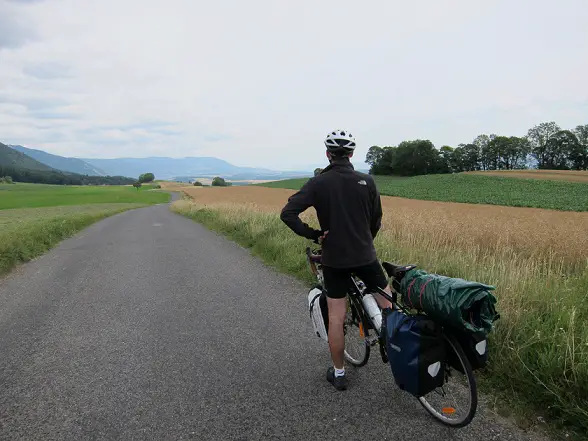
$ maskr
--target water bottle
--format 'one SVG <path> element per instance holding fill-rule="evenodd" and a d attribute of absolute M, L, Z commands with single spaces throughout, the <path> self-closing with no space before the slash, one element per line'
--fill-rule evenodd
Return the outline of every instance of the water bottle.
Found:
<path fill-rule="evenodd" d="M 362 299 L 363 306 L 366 313 L 370 318 L 374 327 L 375 327 L 378 332 L 381 330 L 382 318 L 381 311 L 373 295 L 371 294 L 365 294 Z"/>

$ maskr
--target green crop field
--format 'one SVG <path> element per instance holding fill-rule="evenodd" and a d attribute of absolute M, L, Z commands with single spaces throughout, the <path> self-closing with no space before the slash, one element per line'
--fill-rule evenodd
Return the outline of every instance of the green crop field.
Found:
<path fill-rule="evenodd" d="M 35 184 L 0 184 L 0 274 L 5 273 L 20 263 L 26 262 L 45 252 L 62 240 L 74 234 L 89 225 L 101 219 L 127 210 L 152 204 L 169 202 L 169 193 L 158 191 L 152 191 L 153 186 L 144 186 L 138 192 L 134 187 L 118 186 L 59 186 Z"/>
<path fill-rule="evenodd" d="M 588 211 L 588 183 L 532 179 L 523 179 L 493 176 L 484 176 L 465 174 L 448 174 L 446 175 L 430 175 L 407 178 L 401 178 L 386 176 L 376 176 L 375 180 L 382 195 L 395 196 L 413 199 L 439 201 L 540 208 L 571 211 Z M 276 188 L 299 189 L 308 179 L 291 179 L 293 180 L 276 181 L 257 185 Z"/>
<path fill-rule="evenodd" d="M 140 203 L 144 204 L 163 203 L 169 201 L 169 194 L 164 192 L 152 191 L 152 187 L 148 186 L 143 187 L 138 191 L 134 187 L 120 186 L 65 186 L 34 184 L 0 184 L 0 209 L 60 206 L 65 205 L 83 205 L 101 203 Z"/>

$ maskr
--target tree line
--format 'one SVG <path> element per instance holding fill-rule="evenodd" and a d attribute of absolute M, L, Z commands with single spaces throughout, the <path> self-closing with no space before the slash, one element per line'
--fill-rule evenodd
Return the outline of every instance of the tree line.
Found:
<path fill-rule="evenodd" d="M 211 183 L 210 185 L 214 187 L 226 187 L 233 186 L 231 182 L 227 181 L 223 178 L 218 176 L 213 178 Z M 193 186 L 201 187 L 206 185 L 199 181 L 194 181 Z"/>
<path fill-rule="evenodd" d="M 52 171 L 34 170 L 4 165 L 0 165 L 0 177 L 3 177 L 6 182 L 11 181 L 29 183 L 37 183 L 57 185 L 129 185 L 134 183 L 135 179 L 119 176 L 91 176 L 76 174 L 64 173 L 57 171 Z"/>
<path fill-rule="evenodd" d="M 403 141 L 397 146 L 371 146 L 365 160 L 370 166 L 370 174 L 387 175 L 412 176 L 427 174 L 452 173 L 468 171 L 495 170 L 512 170 L 532 168 L 566 170 L 588 170 L 588 124 L 578 126 L 572 130 L 561 129 L 555 122 L 544 122 L 529 129 L 527 135 L 523 137 L 481 134 L 469 144 L 460 144 L 456 147 L 444 146 L 438 149 L 428 140 Z"/>

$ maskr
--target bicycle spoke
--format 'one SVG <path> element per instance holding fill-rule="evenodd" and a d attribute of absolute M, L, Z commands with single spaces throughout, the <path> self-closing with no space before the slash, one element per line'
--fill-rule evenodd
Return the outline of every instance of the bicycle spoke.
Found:
<path fill-rule="evenodd" d="M 443 423 L 452 426 L 461 427 L 469 423 L 474 416 L 477 406 L 477 395 L 475 382 L 468 362 L 460 347 L 454 346 L 454 339 L 447 339 L 448 345 L 447 347 L 448 351 L 460 351 L 458 352 L 453 352 L 464 370 L 458 370 L 448 364 L 445 367 L 445 383 L 441 386 L 420 399 L 421 404 L 437 419 Z"/>

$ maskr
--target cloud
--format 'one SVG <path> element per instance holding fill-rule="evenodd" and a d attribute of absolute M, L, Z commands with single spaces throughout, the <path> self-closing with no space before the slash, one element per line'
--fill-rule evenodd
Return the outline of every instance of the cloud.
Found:
<path fill-rule="evenodd" d="M 77 115 L 72 113 L 41 110 L 36 110 L 28 113 L 35 119 L 54 119 L 67 120 L 77 119 L 81 118 Z"/>
<path fill-rule="evenodd" d="M 206 135 L 203 137 L 204 141 L 209 142 L 213 142 L 226 141 L 231 139 L 233 138 L 229 135 L 225 134 L 220 134 L 216 133 L 214 134 Z"/>
<path fill-rule="evenodd" d="M 26 24 L 26 21 L 23 16 L 17 9 L 9 4 L 0 1 L 0 52 L 3 49 L 14 49 L 34 40 L 37 36 L 35 30 Z"/>
<path fill-rule="evenodd" d="M 65 100 L 58 98 L 34 98 L 22 98 L 19 102 L 23 104 L 30 111 L 46 110 L 51 109 L 55 109 L 64 106 L 68 104 Z"/>
<path fill-rule="evenodd" d="M 218 2 L 135 0 L 61 0 L 22 2 L 0 0 L 0 138 L 5 142 L 29 145 L 69 156 L 215 156 L 244 165 L 289 169 L 324 162 L 323 136 L 336 127 L 351 130 L 358 138 L 357 162 L 360 166 L 370 145 L 394 145 L 405 139 L 429 138 L 438 146 L 468 142 L 480 133 L 524 134 L 531 125 L 553 119 L 565 128 L 587 123 L 582 103 L 588 101 L 588 59 L 577 55 L 586 52 L 588 5 L 584 0 L 562 0 L 555 9 L 549 0 L 474 2 L 467 0 L 406 2 L 333 0 L 288 2 L 223 0 Z"/>
<path fill-rule="evenodd" d="M 57 97 L 51 97 L 27 96 L 20 94 L 0 93 L 0 104 L 9 104 L 18 105 L 23 107 L 30 111 L 53 109 L 69 104 L 65 100 Z"/>
<path fill-rule="evenodd" d="M 40 80 L 49 80 L 69 77 L 69 68 L 61 63 L 48 61 L 49 62 L 31 63 L 24 64 L 22 71 L 24 74 Z"/>

